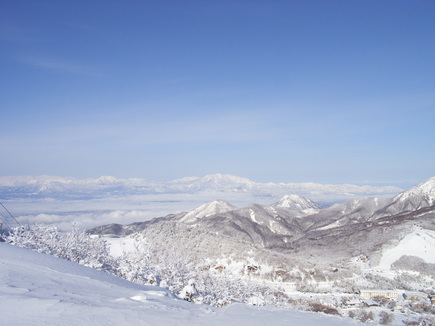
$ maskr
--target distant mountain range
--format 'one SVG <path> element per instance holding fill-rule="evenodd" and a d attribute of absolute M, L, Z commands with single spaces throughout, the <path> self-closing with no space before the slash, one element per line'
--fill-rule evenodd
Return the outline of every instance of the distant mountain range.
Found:
<path fill-rule="evenodd" d="M 156 194 L 178 194 L 182 193 L 191 194 L 216 193 L 245 193 L 253 196 L 277 198 L 289 194 L 295 194 L 313 199 L 324 204 L 329 204 L 335 202 L 363 196 L 370 196 L 385 197 L 394 195 L 404 190 L 393 186 L 378 187 L 372 186 L 360 186 L 345 184 L 291 183 L 258 183 L 245 178 L 229 175 L 213 174 L 202 177 L 190 177 L 164 182 L 149 181 L 137 178 L 123 179 L 108 176 L 104 176 L 96 179 L 80 179 L 46 176 L 0 177 L 0 196 L 5 199 L 22 198 L 28 197 L 35 198 L 66 198 L 70 199 L 81 198 L 91 198 L 113 196 L 143 195 Z"/>
<path fill-rule="evenodd" d="M 356 257 L 365 257 L 364 261 L 370 261 L 370 267 L 375 269 L 387 251 L 398 246 L 408 234 L 425 234 L 427 239 L 433 239 L 435 232 L 435 177 L 391 198 L 361 198 L 323 208 L 307 198 L 296 195 L 286 195 L 273 205 L 254 204 L 246 207 L 237 208 L 225 201 L 217 200 L 203 205 L 189 212 L 174 214 L 144 222 L 127 225 L 113 224 L 98 227 L 88 231 L 94 234 L 103 234 L 113 236 L 140 236 L 153 244 L 156 262 L 178 251 L 197 264 L 205 261 L 221 264 L 241 263 L 267 266 L 267 271 L 281 269 L 289 272 L 302 266 L 315 266 L 321 269 L 329 269 L 333 266 L 341 266 L 351 270 L 347 264 Z M 434 246 L 430 243 L 421 245 L 421 254 L 416 257 L 426 263 L 431 263 Z M 220 178 L 209 178 L 214 186 L 218 180 L 228 186 L 226 176 Z M 186 181 L 189 185 L 208 183 L 195 180 Z M 414 266 L 421 266 L 414 261 Z M 402 257 L 400 256 L 390 266 Z"/>

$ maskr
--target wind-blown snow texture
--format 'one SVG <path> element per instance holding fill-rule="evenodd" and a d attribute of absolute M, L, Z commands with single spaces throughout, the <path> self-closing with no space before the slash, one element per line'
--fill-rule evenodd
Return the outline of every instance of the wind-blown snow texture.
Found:
<path fill-rule="evenodd" d="M 280 310 L 272 308 L 260 308 L 237 304 L 220 309 L 192 304 L 172 297 L 166 290 L 156 287 L 137 285 L 101 272 L 50 256 L 5 244 L 0 242 L 0 324 L 17 326 L 62 325 L 148 325 L 169 326 L 178 325 L 182 326 L 207 325 L 248 325 L 253 326 L 276 325 L 339 326 L 360 324 L 353 320 L 313 313 L 290 310 Z"/>

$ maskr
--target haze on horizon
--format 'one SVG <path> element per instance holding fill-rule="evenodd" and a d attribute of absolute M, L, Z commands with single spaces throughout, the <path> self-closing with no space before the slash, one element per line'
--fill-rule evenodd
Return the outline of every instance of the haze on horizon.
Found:
<path fill-rule="evenodd" d="M 400 185 L 406 188 L 434 176 L 435 144 L 435 2 L 431 1 L 249 1 L 112 1 L 31 1 L 15 0 L 0 2 L 0 103 L 2 123 L 0 130 L 0 175 L 55 175 L 81 178 L 108 175 L 124 178 L 135 177 L 164 181 L 183 177 L 222 173 L 245 177 L 258 182 L 302 182 Z"/>

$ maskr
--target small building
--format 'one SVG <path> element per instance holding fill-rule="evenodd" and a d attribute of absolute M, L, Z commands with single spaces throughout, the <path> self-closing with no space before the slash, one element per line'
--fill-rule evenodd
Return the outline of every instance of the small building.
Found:
<path fill-rule="evenodd" d="M 397 300 L 399 297 L 403 292 L 404 291 L 396 290 L 390 290 L 370 289 L 366 289 L 364 290 L 360 290 L 360 297 L 364 299 L 383 298 L 385 298 Z"/>
<path fill-rule="evenodd" d="M 402 301 L 404 300 L 413 302 L 430 300 L 432 304 L 435 304 L 435 296 L 430 296 L 425 293 L 421 292 L 400 290 L 388 290 L 368 289 L 360 290 L 360 299 L 369 299 L 384 298 L 397 301 Z"/>

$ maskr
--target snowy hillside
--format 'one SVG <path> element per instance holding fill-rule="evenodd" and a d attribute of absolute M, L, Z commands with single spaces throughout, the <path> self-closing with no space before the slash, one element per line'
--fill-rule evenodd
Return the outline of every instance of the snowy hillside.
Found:
<path fill-rule="evenodd" d="M 5 325 L 23 326 L 56 325 L 148 325 L 169 326 L 178 325 L 182 326 L 203 325 L 242 325 L 263 326 L 269 324 L 276 325 L 339 326 L 339 325 L 360 325 L 354 320 L 313 313 L 262 307 L 252 307 L 240 304 L 236 304 L 223 308 L 197 305 L 175 298 L 165 290 L 157 287 L 137 285 L 101 272 L 50 256 L 5 244 L 0 242 L 0 324 Z"/>
<path fill-rule="evenodd" d="M 409 233 L 395 246 L 383 252 L 378 268 L 385 270 L 390 270 L 393 263 L 399 261 L 401 257 L 406 256 L 418 257 L 426 263 L 435 265 L 435 231 L 428 230 L 418 227 L 414 227 L 414 229 Z"/>

